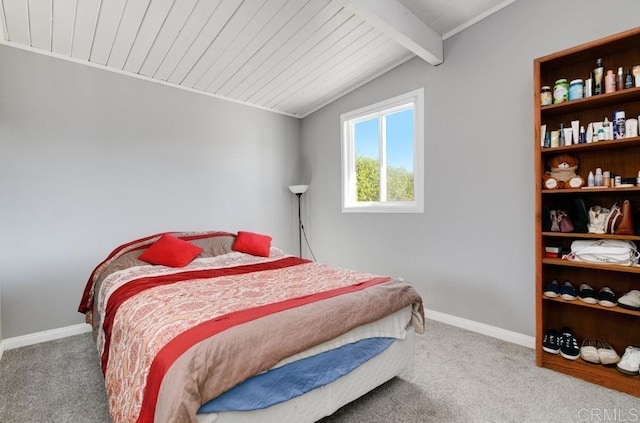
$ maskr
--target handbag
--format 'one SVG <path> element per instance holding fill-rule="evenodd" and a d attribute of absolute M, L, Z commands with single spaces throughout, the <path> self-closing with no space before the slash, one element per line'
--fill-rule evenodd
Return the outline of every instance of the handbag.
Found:
<path fill-rule="evenodd" d="M 569 260 L 591 263 L 602 264 L 612 264 L 622 266 L 632 266 L 637 265 L 640 254 L 637 250 L 635 243 L 625 240 L 602 239 L 597 241 L 589 240 L 574 240 L 571 244 L 571 251 L 568 256 Z"/>
<path fill-rule="evenodd" d="M 617 202 L 612 205 L 612 206 L 608 215 L 605 222 L 605 233 L 614 234 L 616 229 L 620 223 L 621 217 L 622 219 L 622 215 L 621 208 Z"/>
<path fill-rule="evenodd" d="M 605 226 L 609 212 L 609 209 L 604 208 L 599 206 L 594 206 L 590 208 L 588 213 L 589 217 L 588 232 L 596 234 L 605 234 Z"/>
<path fill-rule="evenodd" d="M 567 212 L 562 211 L 558 211 L 557 213 L 559 222 L 560 232 L 566 233 L 569 232 L 573 232 L 574 228 L 574 226 Z"/>
<path fill-rule="evenodd" d="M 574 229 L 574 225 L 573 225 L 569 216 L 565 211 L 561 210 L 550 210 L 551 226 L 550 231 L 555 232 L 572 232 Z"/>
<path fill-rule="evenodd" d="M 634 230 L 633 214 L 629 200 L 625 200 L 622 204 L 620 210 L 621 214 L 621 218 L 619 219 L 619 223 L 614 232 L 615 234 L 622 235 L 633 235 L 635 231 Z"/>

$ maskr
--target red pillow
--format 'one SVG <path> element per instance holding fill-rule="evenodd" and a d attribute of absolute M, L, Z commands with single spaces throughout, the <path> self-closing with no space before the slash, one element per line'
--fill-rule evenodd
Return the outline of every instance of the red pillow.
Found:
<path fill-rule="evenodd" d="M 232 247 L 232 250 L 241 252 L 257 256 L 269 257 L 271 241 L 272 239 L 270 236 L 253 233 L 251 232 L 239 231 L 235 241 Z"/>
<path fill-rule="evenodd" d="M 183 267 L 190 263 L 199 254 L 203 251 L 202 248 L 168 234 L 163 234 L 158 240 L 147 249 L 144 253 L 139 256 L 139 260 L 145 261 L 154 264 L 158 264 L 173 267 Z"/>

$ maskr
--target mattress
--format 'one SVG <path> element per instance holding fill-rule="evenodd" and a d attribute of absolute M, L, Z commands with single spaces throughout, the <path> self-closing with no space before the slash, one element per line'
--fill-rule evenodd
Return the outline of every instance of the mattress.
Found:
<path fill-rule="evenodd" d="M 198 423 L 243 423 L 258 422 L 290 423 L 313 422 L 331 414 L 340 408 L 401 373 L 412 361 L 414 354 L 415 333 L 412 327 L 408 325 L 412 312 L 411 307 L 407 307 L 378 321 L 363 325 L 341 336 L 295 355 L 279 363 L 273 368 L 307 357 L 362 339 L 375 336 L 394 337 L 398 339 L 382 352 L 344 376 L 328 384 L 285 402 L 261 410 L 245 411 L 235 411 L 197 415 Z"/>

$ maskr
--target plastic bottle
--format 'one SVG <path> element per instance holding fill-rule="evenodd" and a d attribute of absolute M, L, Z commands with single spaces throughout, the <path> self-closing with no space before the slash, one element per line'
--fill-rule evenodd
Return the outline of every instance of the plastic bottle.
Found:
<path fill-rule="evenodd" d="M 604 73 L 604 69 L 602 59 L 598 57 L 596 67 L 593 72 L 594 77 L 593 82 L 593 95 L 598 95 L 604 93 L 604 79 L 603 81 Z"/>
<path fill-rule="evenodd" d="M 605 88 L 604 92 L 607 93 L 611 93 L 616 91 L 616 77 L 614 73 L 613 74 L 613 70 L 609 69 L 606 74 L 605 79 Z"/>
<path fill-rule="evenodd" d="M 559 135 L 559 146 L 563 146 L 567 145 L 564 143 L 566 142 L 564 132 L 564 125 L 562 124 L 560 124 Z"/>
<path fill-rule="evenodd" d="M 595 136 L 594 135 L 594 140 L 599 141 L 607 140 L 606 139 L 606 132 L 604 128 L 604 126 L 600 126 Z"/>
<path fill-rule="evenodd" d="M 543 86 L 541 90 L 541 95 L 540 97 L 541 101 L 541 105 L 543 106 L 552 104 L 553 100 L 552 92 L 550 86 Z"/>
<path fill-rule="evenodd" d="M 603 186 L 604 181 L 603 180 L 603 176 L 602 169 L 597 167 L 594 180 L 595 187 L 596 186 L 598 187 Z"/>
<path fill-rule="evenodd" d="M 624 75 L 624 71 L 622 67 L 619 67 L 617 71 L 616 84 L 616 91 L 618 91 L 624 89 L 625 79 Z"/>
<path fill-rule="evenodd" d="M 618 139 L 625 138 L 625 127 L 626 115 L 624 111 L 620 110 L 614 111 L 612 125 L 611 125 L 613 132 L 613 137 L 610 139 Z"/>
<path fill-rule="evenodd" d="M 587 182 L 587 186 L 590 187 L 596 186 L 595 185 L 595 180 L 594 175 L 592 171 L 590 171 L 588 177 Z"/>
<path fill-rule="evenodd" d="M 624 89 L 633 88 L 634 86 L 634 78 L 631 72 L 631 69 L 629 69 L 626 74 L 625 77 Z"/>
<path fill-rule="evenodd" d="M 557 104 L 568 100 L 569 84 L 565 78 L 561 78 L 556 81 L 554 85 L 553 92 L 553 104 Z"/>
<path fill-rule="evenodd" d="M 584 98 L 584 85 L 582 79 L 576 79 L 571 81 L 569 87 L 568 100 L 574 100 Z"/>
<path fill-rule="evenodd" d="M 579 138 L 579 143 L 582 144 L 586 143 L 586 132 L 584 126 L 582 126 L 580 127 Z"/>
<path fill-rule="evenodd" d="M 584 97 L 587 98 L 592 96 L 593 94 L 593 82 L 594 76 L 593 72 L 591 72 L 588 79 L 585 79 L 584 92 Z"/>
<path fill-rule="evenodd" d="M 611 140 L 612 138 L 612 132 L 611 125 L 607 117 L 605 117 L 602 127 L 603 131 L 603 138 L 598 140 Z"/>

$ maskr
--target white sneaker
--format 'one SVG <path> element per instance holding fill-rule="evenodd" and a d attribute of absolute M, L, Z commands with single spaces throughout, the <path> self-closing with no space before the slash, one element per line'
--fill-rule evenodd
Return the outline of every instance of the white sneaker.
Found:
<path fill-rule="evenodd" d="M 634 310 L 640 310 L 640 290 L 632 290 L 624 295 L 618 300 L 618 304 L 622 307 Z"/>
<path fill-rule="evenodd" d="M 597 341 L 597 353 L 601 364 L 605 365 L 614 364 L 618 363 L 620 361 L 620 357 L 617 353 L 607 342 L 603 341 Z"/>
<path fill-rule="evenodd" d="M 628 346 L 625 351 L 624 355 L 620 361 L 616 366 L 618 371 L 625 374 L 634 376 L 639 374 L 640 368 L 640 348 L 632 346 Z"/>
<path fill-rule="evenodd" d="M 585 361 L 597 364 L 601 362 L 600 361 L 597 349 L 597 344 L 595 340 L 589 339 L 584 339 L 582 345 L 580 349 L 580 357 Z"/>

